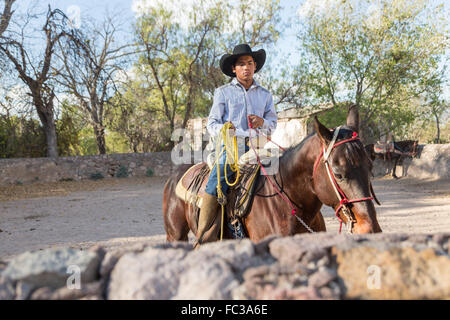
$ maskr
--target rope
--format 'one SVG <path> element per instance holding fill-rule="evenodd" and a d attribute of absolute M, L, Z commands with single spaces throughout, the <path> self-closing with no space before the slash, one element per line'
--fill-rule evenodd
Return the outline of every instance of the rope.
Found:
<path fill-rule="evenodd" d="M 230 132 L 232 128 L 232 123 L 225 123 L 222 127 L 216 143 L 216 156 L 215 165 L 217 165 L 217 185 L 218 201 L 221 206 L 221 212 L 222 216 L 221 225 L 220 241 L 224 240 L 223 239 L 224 219 L 224 209 L 226 201 L 226 197 L 223 193 L 220 181 L 220 159 L 224 152 L 226 153 L 224 167 L 225 180 L 228 186 L 233 186 L 239 181 L 240 173 L 238 162 L 238 152 L 237 141 L 236 136 L 231 137 Z M 237 173 L 235 181 L 232 183 L 229 182 L 227 176 L 227 164 L 229 165 L 232 171 Z M 229 159 L 231 159 L 231 163 L 228 163 Z"/>

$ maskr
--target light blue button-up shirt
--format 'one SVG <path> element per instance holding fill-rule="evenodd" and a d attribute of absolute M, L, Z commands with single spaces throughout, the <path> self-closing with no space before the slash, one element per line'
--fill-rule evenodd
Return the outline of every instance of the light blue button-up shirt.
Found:
<path fill-rule="evenodd" d="M 277 122 L 277 116 L 271 93 L 266 89 L 261 86 L 255 79 L 248 91 L 234 78 L 230 83 L 220 87 L 215 90 L 213 104 L 208 118 L 207 129 L 209 133 L 212 137 L 216 137 L 219 133 L 224 123 L 230 121 L 232 122 L 236 129 L 236 136 L 241 137 L 249 137 L 249 129 L 247 115 L 255 115 L 264 119 L 264 123 L 261 129 L 266 135 L 270 135 L 276 128 Z"/>

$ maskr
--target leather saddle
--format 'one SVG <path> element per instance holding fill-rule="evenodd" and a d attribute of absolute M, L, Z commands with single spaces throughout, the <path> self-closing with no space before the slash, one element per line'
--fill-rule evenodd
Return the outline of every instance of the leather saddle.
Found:
<path fill-rule="evenodd" d="M 239 161 L 240 177 L 238 182 L 233 186 L 229 187 L 227 193 L 227 202 L 225 206 L 225 210 L 229 227 L 233 226 L 234 229 L 249 212 L 253 201 L 255 188 L 260 174 L 260 165 L 257 163 L 255 154 L 252 150 L 242 155 Z M 187 170 L 178 182 L 176 188 L 176 195 L 184 201 L 189 203 L 194 207 L 193 223 L 197 224 L 203 197 L 210 172 L 214 165 L 214 159 L 208 156 L 208 163 L 203 162 L 196 164 Z M 258 149 L 257 151 L 263 165 L 272 155 L 268 149 Z M 230 181 L 234 181 L 233 177 Z"/>
<path fill-rule="evenodd" d="M 393 153 L 395 150 L 395 145 L 393 141 L 388 141 L 390 142 L 382 143 L 379 142 L 374 145 L 374 152 L 377 153 Z"/>

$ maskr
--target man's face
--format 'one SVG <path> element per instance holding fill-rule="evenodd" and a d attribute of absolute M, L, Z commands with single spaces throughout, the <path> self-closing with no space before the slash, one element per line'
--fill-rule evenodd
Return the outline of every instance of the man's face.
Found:
<path fill-rule="evenodd" d="M 251 81 L 253 78 L 256 68 L 256 64 L 252 56 L 248 56 L 246 55 L 238 58 L 235 64 L 236 65 L 232 67 L 232 71 L 236 74 L 236 78 L 241 81 L 246 82 Z"/>

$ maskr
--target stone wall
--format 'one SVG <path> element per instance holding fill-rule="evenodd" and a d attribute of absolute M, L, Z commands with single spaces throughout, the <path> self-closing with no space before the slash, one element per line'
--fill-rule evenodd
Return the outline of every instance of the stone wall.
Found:
<path fill-rule="evenodd" d="M 171 158 L 171 152 L 155 152 L 153 153 L 143 153 L 113 154 L 93 156 L 61 157 L 57 159 L 43 158 L 0 159 L 0 186 L 27 183 L 38 181 L 51 182 L 65 180 L 75 180 L 88 179 L 96 174 L 100 174 L 105 178 L 116 177 L 122 166 L 128 176 L 145 176 L 150 168 L 155 176 L 167 176 L 173 171 L 174 165 Z M 398 165 L 396 173 L 398 177 L 407 176 L 422 179 L 450 179 L 450 144 L 434 145 L 420 145 L 418 157 L 413 159 L 409 158 L 404 159 L 402 164 Z M 375 160 L 373 174 L 378 177 L 388 174 L 392 171 L 392 165 L 389 161 Z M 296 119 L 285 123 L 286 135 L 290 132 L 289 128 L 294 129 L 301 125 Z M 279 135 L 279 139 L 289 144 L 293 142 L 286 136 Z"/>
<path fill-rule="evenodd" d="M 409 157 L 404 159 L 401 164 L 397 165 L 396 174 L 399 177 L 406 176 L 421 179 L 450 179 L 450 144 L 429 144 L 427 145 L 419 145 L 418 151 L 418 156 L 414 158 Z M 393 163 L 389 161 L 385 161 L 378 159 L 374 162 L 374 167 L 373 172 L 376 177 L 383 176 L 387 174 L 391 174 Z"/>
<path fill-rule="evenodd" d="M 145 176 L 150 168 L 154 176 L 164 176 L 169 175 L 172 171 L 171 152 L 155 152 L 153 153 L 143 153 L 113 154 L 90 156 L 62 157 L 56 159 L 46 158 L 30 158 L 0 159 L 0 185 L 20 184 L 37 181 L 50 182 L 65 180 L 78 180 L 91 178 L 94 175 L 100 174 L 105 178 L 114 177 L 121 173 L 125 173 L 129 176 Z"/>
<path fill-rule="evenodd" d="M 109 250 L 97 246 L 82 251 L 72 248 L 53 248 L 35 252 L 27 252 L 12 258 L 8 263 L 0 263 L 0 299 L 147 299 L 151 300 L 164 299 L 186 300 L 205 299 L 225 300 L 284 299 L 450 299 L 450 293 L 450 233 L 412 235 L 400 234 L 344 235 L 317 233 L 283 237 L 271 236 L 256 244 L 248 240 L 231 240 L 207 244 L 195 251 L 190 243 L 138 243 Z"/>

